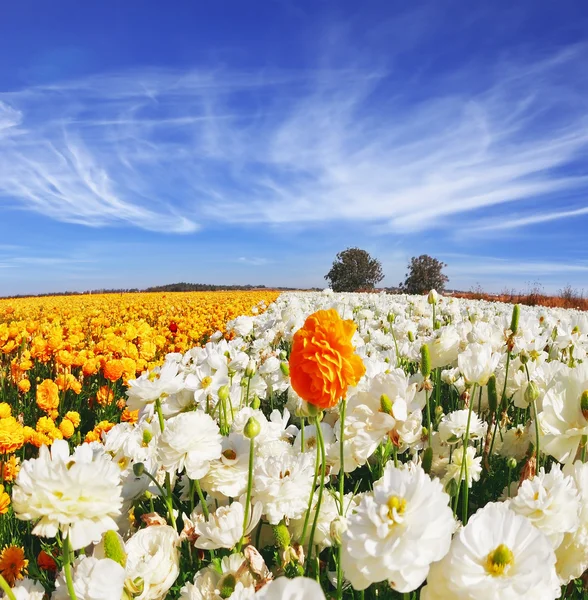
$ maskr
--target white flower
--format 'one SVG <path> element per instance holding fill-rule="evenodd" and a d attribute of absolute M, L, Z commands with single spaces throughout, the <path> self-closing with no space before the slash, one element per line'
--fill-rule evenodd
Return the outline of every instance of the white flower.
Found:
<path fill-rule="evenodd" d="M 246 491 L 248 479 L 248 466 L 250 446 L 250 441 L 239 433 L 230 433 L 228 437 L 222 437 L 222 452 L 219 458 L 211 462 L 209 472 L 200 482 L 202 489 L 217 497 L 227 496 L 225 497 L 237 498 Z"/>
<path fill-rule="evenodd" d="M 300 517 L 307 508 L 308 502 L 313 481 L 315 458 L 311 453 L 304 453 L 295 456 L 287 454 L 257 460 L 254 473 L 253 500 L 263 502 L 265 516 L 271 525 L 278 524 L 282 518 L 294 519 Z"/>
<path fill-rule="evenodd" d="M 12 589 L 12 593 L 14 594 L 16 600 L 44 600 L 45 596 L 45 590 L 42 585 L 38 582 L 25 577 L 23 580 L 17 581 L 15 585 Z M 1 597 L 5 599 L 5 596 Z"/>
<path fill-rule="evenodd" d="M 441 440 L 450 443 L 456 443 L 460 441 L 464 438 L 466 431 L 469 413 L 469 409 L 452 411 L 449 415 L 444 416 L 439 425 L 438 429 Z M 485 437 L 487 429 L 487 424 L 481 420 L 473 410 L 470 418 L 469 435 L 469 440 L 476 440 Z"/>
<path fill-rule="evenodd" d="M 119 469 L 104 452 L 99 444 L 95 454 L 93 446 L 86 444 L 77 447 L 70 457 L 68 443 L 63 440 L 55 440 L 50 451 L 45 445 L 40 448 L 38 458 L 24 461 L 19 472 L 12 494 L 12 505 L 18 519 L 25 520 L 38 520 L 32 534 L 47 537 L 55 537 L 59 531 L 70 540 L 73 549 L 78 549 L 100 540 L 103 533 L 118 527 L 113 519 L 119 515 L 122 503 Z"/>
<path fill-rule="evenodd" d="M 255 579 L 247 566 L 247 562 L 242 554 L 233 554 L 223 558 L 220 564 L 220 572 L 212 565 L 207 566 L 196 573 L 193 583 L 188 583 L 180 590 L 180 600 L 219 600 L 219 598 L 230 598 L 234 600 L 240 600 L 251 599 L 255 597 Z"/>
<path fill-rule="evenodd" d="M 163 468 L 168 472 L 173 473 L 185 471 L 189 478 L 195 480 L 204 477 L 209 470 L 210 462 L 220 457 L 222 452 L 221 439 L 218 426 L 214 420 L 202 410 L 180 414 L 168 420 L 164 431 L 158 439 L 158 455 Z"/>
<path fill-rule="evenodd" d="M 509 429 L 502 434 L 502 441 L 499 432 L 495 438 L 495 448 L 501 456 L 508 458 L 513 457 L 518 461 L 526 456 L 531 442 L 531 423 L 529 422 L 526 426 L 520 425 Z"/>
<path fill-rule="evenodd" d="M 321 551 L 326 547 L 332 546 L 331 533 L 331 524 L 339 515 L 337 503 L 332 495 L 323 493 L 317 526 L 313 542 Z M 306 514 L 305 512 L 300 518 L 290 520 L 289 529 L 293 537 L 302 544 L 307 544 L 310 532 L 310 524 L 307 528 L 305 539 L 301 540 Z M 308 522 L 312 525 L 316 512 L 316 508 L 318 500 L 318 492 L 315 492 Z M 348 498 L 345 507 L 350 502 Z"/>
<path fill-rule="evenodd" d="M 227 331 L 235 331 L 239 336 L 244 337 L 250 334 L 253 330 L 254 322 L 254 318 L 249 316 L 240 316 L 235 319 L 227 324 Z"/>
<path fill-rule="evenodd" d="M 163 598 L 175 581 L 179 573 L 179 553 L 177 548 L 179 537 L 176 531 L 170 526 L 161 525 L 148 527 L 137 532 L 126 542 L 125 547 L 127 554 L 127 582 L 134 582 L 143 586 L 142 591 L 139 595 L 134 596 L 135 600 L 159 600 Z"/>
<path fill-rule="evenodd" d="M 448 505 L 450 498 L 443 490 L 439 480 L 432 480 L 420 467 L 412 466 L 399 469 L 388 463 L 382 478 L 374 484 L 373 492 L 363 496 L 357 507 L 347 519 L 347 529 L 342 536 L 342 564 L 345 576 L 356 589 L 365 589 L 372 583 L 388 580 L 392 588 L 401 592 L 409 592 L 419 587 L 426 578 L 431 563 L 442 558 L 448 550 L 455 524 L 452 512 Z"/>
<path fill-rule="evenodd" d="M 106 600 L 121 599 L 125 577 L 125 570 L 120 564 L 108 558 L 84 557 L 77 558 L 73 565 L 72 577 L 74 590 L 78 600 Z M 69 600 L 70 597 L 64 575 L 62 571 L 56 581 L 56 589 L 51 600 Z"/>
<path fill-rule="evenodd" d="M 451 455 L 451 461 L 447 466 L 447 470 L 442 482 L 446 486 L 452 479 L 457 483 L 466 479 L 466 467 L 467 465 L 467 484 L 470 488 L 474 481 L 479 481 L 482 470 L 482 457 L 476 457 L 476 449 L 471 446 L 467 446 L 466 459 L 466 465 L 463 464 L 464 450 L 462 445 L 453 451 Z"/>
<path fill-rule="evenodd" d="M 555 554 L 547 538 L 524 517 L 513 512 L 503 503 L 490 503 L 476 513 L 454 538 L 448 554 L 440 561 L 431 566 L 426 585 L 421 592 L 421 600 L 518 600 L 552 600 L 559 597 L 560 591 L 555 570 Z"/>
<path fill-rule="evenodd" d="M 526 517 L 541 531 L 548 537 L 555 550 L 561 544 L 564 534 L 575 531 L 579 523 L 579 512 L 580 506 L 578 493 L 573 478 L 563 474 L 558 464 L 554 464 L 547 475 L 543 467 L 533 479 L 526 479 L 519 488 L 516 496 L 508 502 L 511 510 Z"/>
<path fill-rule="evenodd" d="M 567 373 L 560 373 L 553 385 L 546 393 L 543 400 L 543 410 L 538 415 L 541 449 L 563 463 L 569 463 L 575 460 L 582 437 L 588 434 L 588 411 L 582 411 L 581 400 L 583 392 L 588 389 L 588 364 L 584 363 Z"/>
<path fill-rule="evenodd" d="M 438 331 L 435 338 L 429 344 L 431 363 L 433 369 L 456 363 L 457 360 L 461 339 L 455 327 L 447 326 Z"/>
<path fill-rule="evenodd" d="M 256 599 L 267 600 L 325 600 L 325 596 L 319 583 L 311 579 L 304 577 L 297 577 L 293 579 L 289 579 L 285 577 L 280 577 L 265 585 L 255 596 Z"/>
<path fill-rule="evenodd" d="M 128 381 L 127 398 L 127 405 L 130 410 L 144 409 L 145 405 L 154 403 L 155 401 L 165 395 L 170 395 L 179 391 L 183 386 L 184 379 L 182 374 L 178 374 L 179 366 L 177 362 L 170 361 L 163 364 L 162 367 L 157 367 L 150 372 L 146 371 L 139 378 Z"/>
<path fill-rule="evenodd" d="M 263 508 L 261 503 L 257 503 L 250 507 L 248 523 L 244 532 L 243 529 L 245 508 L 243 503 L 236 501 L 229 505 L 220 507 L 210 514 L 208 519 L 197 519 L 194 526 L 195 534 L 199 536 L 193 544 L 198 548 L 209 550 L 221 548 L 231 549 L 240 541 L 243 536 L 250 533 L 260 520 Z"/>
<path fill-rule="evenodd" d="M 469 343 L 464 352 L 461 352 L 458 356 L 458 366 L 468 384 L 476 383 L 480 385 L 486 385 L 491 375 L 493 374 L 500 359 L 500 354 L 494 353 L 491 344 Z"/>

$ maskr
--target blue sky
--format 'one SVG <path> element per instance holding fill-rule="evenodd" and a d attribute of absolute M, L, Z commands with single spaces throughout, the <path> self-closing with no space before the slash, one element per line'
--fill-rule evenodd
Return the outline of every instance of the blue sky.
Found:
<path fill-rule="evenodd" d="M 0 6 L 0 295 L 111 287 L 141 287 L 178 281 L 320 287 L 336 253 L 349 246 L 362 246 L 383 262 L 386 286 L 402 281 L 410 256 L 427 253 L 446 261 L 451 287 L 467 290 L 478 283 L 488 290 L 525 289 L 537 281 L 550 293 L 567 284 L 588 291 L 588 73 L 588 4 L 574 1 L 397 1 L 271 0 L 162 3 L 150 0 L 105 0 L 98 2 L 20 0 Z"/>

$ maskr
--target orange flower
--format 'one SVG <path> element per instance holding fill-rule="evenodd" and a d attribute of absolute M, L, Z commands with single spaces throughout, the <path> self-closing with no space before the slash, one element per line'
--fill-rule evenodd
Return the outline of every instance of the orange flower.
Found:
<path fill-rule="evenodd" d="M 24 442 L 24 435 L 23 426 L 13 417 L 8 417 L 0 420 L 0 454 L 6 454 L 14 452 L 23 446 Z"/>
<path fill-rule="evenodd" d="M 128 409 L 126 409 L 122 412 L 121 417 L 121 422 L 137 423 L 138 419 L 138 410 L 131 411 Z"/>
<path fill-rule="evenodd" d="M 101 406 L 105 406 L 109 405 L 113 402 L 114 398 L 114 392 L 107 386 L 101 386 L 98 390 L 96 394 L 96 402 Z"/>
<path fill-rule="evenodd" d="M 105 364 L 103 370 L 104 377 L 110 381 L 114 382 L 121 378 L 124 370 L 124 365 L 122 361 L 117 359 L 107 361 Z"/>
<path fill-rule="evenodd" d="M 342 320 L 334 309 L 318 311 L 308 317 L 303 327 L 294 334 L 289 366 L 292 389 L 305 401 L 322 409 L 332 408 L 346 395 L 348 386 L 356 386 L 365 372 L 365 367 L 361 358 L 355 352 L 351 340 L 357 327 L 351 320 Z"/>
<path fill-rule="evenodd" d="M 75 429 L 72 422 L 67 419 L 63 419 L 59 426 L 59 429 L 65 439 L 69 439 L 74 433 Z"/>
<path fill-rule="evenodd" d="M 0 515 L 7 514 L 10 503 L 10 496 L 6 493 L 3 485 L 0 485 Z"/>
<path fill-rule="evenodd" d="M 24 549 L 18 546 L 7 546 L 0 554 L 0 572 L 10 586 L 14 586 L 16 580 L 23 579 L 29 561 L 25 558 Z"/>
<path fill-rule="evenodd" d="M 13 482 L 18 474 L 20 467 L 20 458 L 11 455 L 6 461 L 0 464 L 0 468 L 2 473 L 3 479 L 6 482 Z"/>
<path fill-rule="evenodd" d="M 11 408 L 9 404 L 5 402 L 1 402 L 0 405 L 0 419 L 7 418 L 11 416 Z"/>
<path fill-rule="evenodd" d="M 23 393 L 27 393 L 30 391 L 31 385 L 30 381 L 27 379 L 21 379 L 17 385 L 18 389 Z"/>
<path fill-rule="evenodd" d="M 57 409 L 59 405 L 59 389 L 55 382 L 49 379 L 47 379 L 37 386 L 36 395 L 36 402 L 39 407 L 42 410 L 46 412 L 50 412 Z"/>
<path fill-rule="evenodd" d="M 57 564 L 53 557 L 43 550 L 41 550 L 37 557 L 37 563 L 40 569 L 48 571 L 57 571 Z"/>
<path fill-rule="evenodd" d="M 78 427 L 80 423 L 80 416 L 78 412 L 74 411 L 68 411 L 64 417 L 66 419 L 67 419 L 73 423 L 74 429 Z"/>

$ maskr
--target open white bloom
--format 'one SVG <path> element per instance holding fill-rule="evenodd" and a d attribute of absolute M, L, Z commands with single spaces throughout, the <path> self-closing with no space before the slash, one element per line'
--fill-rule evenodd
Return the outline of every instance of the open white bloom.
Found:
<path fill-rule="evenodd" d="M 454 538 L 448 554 L 440 561 L 431 566 L 426 585 L 421 592 L 422 600 L 519 600 L 552 600 L 560 596 L 560 589 L 555 569 L 555 554 L 548 539 L 524 517 L 513 512 L 504 503 L 490 503 L 476 513 Z"/>
<path fill-rule="evenodd" d="M 245 512 L 245 497 L 242 502 L 236 501 L 227 506 L 221 506 L 211 513 L 206 521 L 204 518 L 195 521 L 194 528 L 195 533 L 198 537 L 194 544 L 197 548 L 208 550 L 222 548 L 231 549 L 241 540 L 242 536 L 250 533 L 260 520 L 263 508 L 261 503 L 259 502 L 250 507 L 248 523 L 244 532 L 243 527 Z"/>
<path fill-rule="evenodd" d="M 547 536 L 555 549 L 561 544 L 564 534 L 575 531 L 579 523 L 579 513 L 580 505 L 578 492 L 572 477 L 563 474 L 558 464 L 554 464 L 549 473 L 545 473 L 544 467 L 533 479 L 524 480 L 519 488 L 516 496 L 508 502 L 511 510 L 526 517 L 541 531 Z"/>
<path fill-rule="evenodd" d="M 148 527 L 137 532 L 126 542 L 127 562 L 126 568 L 127 578 L 127 584 L 135 585 L 142 590 L 138 595 L 134 596 L 135 600 L 159 600 L 163 598 L 175 581 L 179 573 L 179 556 L 178 547 L 179 537 L 177 533 L 172 527 L 164 525 Z"/>
<path fill-rule="evenodd" d="M 220 572 L 212 565 L 207 566 L 196 573 L 193 583 L 188 583 L 180 590 L 180 600 L 219 600 L 219 598 L 229 598 L 233 600 L 240 600 L 251 599 L 255 597 L 255 580 L 247 565 L 245 557 L 241 554 L 231 554 L 230 556 L 224 557 L 220 563 Z"/>
<path fill-rule="evenodd" d="M 453 365 L 457 360 L 461 339 L 456 329 L 450 325 L 439 330 L 433 340 L 429 344 L 431 363 L 432 369 L 449 365 Z"/>
<path fill-rule="evenodd" d="M 337 502 L 331 494 L 323 494 L 317 526 L 314 538 L 314 544 L 319 547 L 320 551 L 332 545 L 331 535 L 331 524 L 339 515 Z M 306 513 L 299 518 L 290 520 L 288 527 L 293 537 L 301 544 L 307 544 L 310 533 L 310 528 L 308 525 L 306 533 L 305 540 L 300 539 L 302 535 Z M 315 492 L 309 518 L 309 523 L 312 524 L 316 513 L 316 508 L 318 500 L 318 492 Z M 348 496 L 346 502 L 346 508 L 350 501 Z"/>
<path fill-rule="evenodd" d="M 73 565 L 72 575 L 74 591 L 78 600 L 104 600 L 121 599 L 125 577 L 125 570 L 120 564 L 108 558 L 84 557 L 77 558 Z M 56 588 L 51 600 L 66 600 L 70 599 L 64 574 L 61 572 L 56 581 Z"/>
<path fill-rule="evenodd" d="M 588 434 L 588 405 L 582 411 L 582 395 L 588 388 L 588 364 L 584 363 L 567 373 L 560 373 L 552 386 L 547 391 L 543 400 L 543 409 L 538 415 L 541 449 L 561 462 L 566 464 L 575 460 L 582 437 Z"/>
<path fill-rule="evenodd" d="M 494 353 L 491 344 L 469 343 L 465 350 L 458 355 L 458 366 L 468 384 L 473 384 L 486 385 L 490 377 L 494 372 L 500 359 L 500 354 Z"/>
<path fill-rule="evenodd" d="M 120 513 L 122 503 L 119 467 L 110 460 L 99 444 L 95 454 L 93 446 L 86 444 L 77 447 L 71 456 L 66 440 L 55 440 L 50 451 L 45 445 L 40 448 L 38 458 L 24 461 L 22 465 L 12 492 L 12 503 L 15 514 L 21 520 L 38 520 L 32 533 L 44 537 L 55 537 L 59 531 L 70 540 L 73 549 L 78 549 L 100 540 L 103 532 L 118 528 L 114 520 Z"/>
<path fill-rule="evenodd" d="M 170 361 L 164 363 L 161 367 L 157 367 L 150 371 L 144 372 L 139 378 L 128 381 L 128 388 L 126 392 L 127 398 L 127 405 L 130 410 L 144 409 L 146 405 L 154 403 L 158 399 L 164 396 L 174 394 L 183 388 L 184 376 L 178 373 L 179 367 L 178 362 Z"/>
<path fill-rule="evenodd" d="M 579 525 L 574 531 L 565 533 L 563 540 L 556 551 L 556 568 L 561 583 L 565 584 L 572 580 L 580 577 L 588 567 L 588 463 L 576 462 L 565 466 L 564 474 L 572 477 L 579 493 L 580 499 Z"/>
<path fill-rule="evenodd" d="M 219 458 L 210 462 L 210 468 L 206 476 L 200 482 L 202 489 L 218 498 L 225 497 L 237 498 L 246 491 L 248 479 L 248 466 L 250 447 L 250 441 L 240 433 L 230 433 L 228 437 L 222 437 L 222 452 Z"/>
<path fill-rule="evenodd" d="M 520 424 L 503 432 L 502 437 L 497 433 L 495 440 L 495 450 L 502 456 L 508 458 L 512 457 L 519 461 L 527 455 L 530 443 L 532 443 L 531 432 L 531 421 L 525 426 Z"/>
<path fill-rule="evenodd" d="M 372 583 L 388 580 L 392 588 L 401 592 L 409 592 L 419 587 L 426 578 L 431 563 L 442 558 L 448 550 L 455 524 L 452 512 L 448 505 L 450 498 L 443 490 L 439 481 L 431 479 L 420 467 L 412 466 L 399 469 L 388 463 L 381 479 L 374 484 L 373 492 L 363 496 L 357 507 L 347 519 L 347 529 L 342 535 L 342 564 L 345 576 L 357 590 L 365 589 Z"/>
<path fill-rule="evenodd" d="M 446 474 L 443 479 L 443 484 L 446 486 L 452 479 L 457 483 L 466 479 L 466 469 L 467 471 L 467 482 L 468 488 L 472 486 L 473 482 L 479 480 L 482 472 L 482 457 L 476 457 L 476 449 L 471 446 L 467 446 L 466 457 L 467 464 L 463 466 L 464 450 L 462 445 L 453 451 L 451 455 L 451 460 L 447 466 Z"/>
<path fill-rule="evenodd" d="M 222 450 L 222 440 L 217 423 L 206 413 L 201 410 L 180 414 L 168 420 L 164 431 L 160 436 L 158 442 L 158 456 L 162 466 L 169 473 L 181 473 L 184 469 L 189 478 L 195 480 L 204 477 L 209 470 L 210 462 L 220 457 Z"/>
<path fill-rule="evenodd" d="M 256 599 L 269 600 L 325 600 L 325 596 L 319 583 L 309 578 L 303 577 L 297 577 L 293 579 L 289 579 L 285 577 L 280 577 L 265 585 L 255 596 Z"/>
<path fill-rule="evenodd" d="M 456 443 L 460 441 L 464 438 L 466 431 L 469 413 L 469 409 L 463 409 L 454 411 L 443 417 L 439 425 L 438 429 L 441 440 L 450 443 Z M 475 440 L 482 439 L 486 434 L 487 428 L 487 424 L 480 419 L 473 410 L 470 418 L 469 435 L 469 440 Z"/>
<path fill-rule="evenodd" d="M 294 519 L 300 517 L 307 508 L 308 501 L 313 481 L 315 457 L 310 452 L 297 455 L 284 454 L 277 457 L 271 457 L 257 460 L 254 473 L 253 500 L 263 502 L 264 513 L 270 524 L 278 524 L 282 518 Z"/>
<path fill-rule="evenodd" d="M 45 591 L 42 585 L 38 582 L 25 577 L 23 580 L 17 581 L 15 585 L 12 589 L 12 593 L 14 594 L 16 600 L 44 600 L 45 596 Z M 0 598 L 7 598 L 3 594 Z"/>

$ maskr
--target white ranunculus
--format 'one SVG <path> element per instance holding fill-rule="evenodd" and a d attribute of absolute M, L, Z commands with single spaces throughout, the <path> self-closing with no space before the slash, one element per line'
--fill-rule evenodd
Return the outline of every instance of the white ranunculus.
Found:
<path fill-rule="evenodd" d="M 152 404 L 164 394 L 169 395 L 177 393 L 183 387 L 184 375 L 178 373 L 179 367 L 178 363 L 174 361 L 170 361 L 164 363 L 161 367 L 157 367 L 150 372 L 146 371 L 139 378 L 128 381 L 127 398 L 127 405 L 130 410 L 144 409 L 146 405 Z"/>
<path fill-rule="evenodd" d="M 500 354 L 494 353 L 491 344 L 469 343 L 465 350 L 458 355 L 458 366 L 468 384 L 473 384 L 486 385 L 490 377 L 494 372 L 500 359 Z"/>
<path fill-rule="evenodd" d="M 177 533 L 172 527 L 164 525 L 157 525 L 148 527 L 137 532 L 126 542 L 127 561 L 126 570 L 128 583 L 142 586 L 142 592 L 138 595 L 134 596 L 135 600 L 161 600 L 173 584 L 179 573 L 179 554 L 178 549 L 179 537 Z"/>
<path fill-rule="evenodd" d="M 450 444 L 459 442 L 464 438 L 467 426 L 469 414 L 469 409 L 463 409 L 454 411 L 443 417 L 439 425 L 438 429 L 441 440 Z M 476 440 L 483 439 L 486 434 L 487 428 L 487 424 L 479 418 L 477 414 L 472 411 L 469 428 L 469 440 Z"/>
<path fill-rule="evenodd" d="M 217 423 L 208 414 L 201 410 L 180 414 L 168 420 L 164 431 L 160 436 L 158 442 L 158 457 L 164 469 L 171 474 L 178 473 L 185 471 L 189 478 L 196 480 L 205 476 L 209 469 L 211 461 L 218 459 L 221 455 L 222 449 L 222 440 Z"/>
<path fill-rule="evenodd" d="M 534 527 L 528 519 L 511 511 L 507 505 L 502 503 L 490 503 L 476 513 L 454 538 L 448 553 L 443 559 L 431 566 L 426 585 L 421 592 L 421 600 L 532 600 L 552 600 L 560 596 L 560 589 L 555 569 L 555 554 L 547 537 Z"/>
<path fill-rule="evenodd" d="M 119 467 L 113 463 L 100 445 L 79 445 L 71 456 L 66 440 L 55 440 L 50 450 L 45 445 L 40 448 L 38 458 L 24 461 L 18 474 L 12 494 L 12 503 L 15 514 L 20 520 L 37 521 L 32 533 L 44 537 L 55 537 L 59 531 L 70 540 L 73 549 L 77 550 L 99 540 L 104 532 L 118 528 L 114 519 L 120 515 L 122 503 Z"/>
<path fill-rule="evenodd" d="M 25 577 L 23 580 L 17 581 L 15 585 L 12 589 L 12 593 L 14 594 L 16 600 L 44 600 L 45 596 L 45 590 L 42 585 L 38 582 Z M 4 594 L 1 598 L 5 598 Z"/>
<path fill-rule="evenodd" d="M 279 577 L 262 588 L 255 596 L 256 599 L 265 600 L 325 600 L 325 596 L 319 583 L 309 578 L 303 577 L 297 577 L 293 579 L 289 579 L 285 577 Z"/>
<path fill-rule="evenodd" d="M 73 585 L 77 600 L 106 600 L 121 599 L 125 577 L 125 570 L 120 564 L 108 558 L 85 557 L 80 557 L 74 562 L 72 572 Z M 69 600 L 69 595 L 64 574 L 61 572 L 56 581 L 56 589 L 51 600 Z"/>
<path fill-rule="evenodd" d="M 451 453 L 451 461 L 448 463 L 446 473 L 443 479 L 443 484 L 446 486 L 452 479 L 457 483 L 467 478 L 467 483 L 468 487 L 472 487 L 474 481 L 479 481 L 482 470 L 482 457 L 476 457 L 476 449 L 471 446 L 467 446 L 466 457 L 467 475 L 465 466 L 462 466 L 464 455 L 464 447 L 460 446 Z"/>
<path fill-rule="evenodd" d="M 355 509 L 347 518 L 347 529 L 342 535 L 342 565 L 346 579 L 358 590 L 365 589 L 373 583 L 387 580 L 392 588 L 403 593 L 417 589 L 426 578 L 431 563 L 442 558 L 448 550 L 456 523 L 449 505 L 450 497 L 443 490 L 439 480 L 433 480 L 419 467 L 414 465 L 396 468 L 389 462 L 381 479 L 374 484 L 373 492 L 364 495 Z"/>

